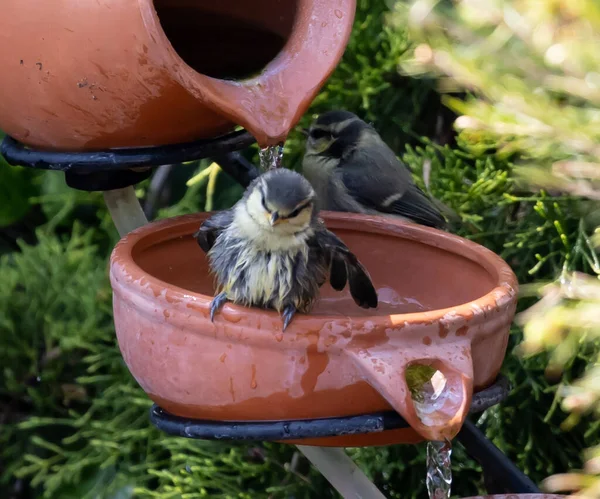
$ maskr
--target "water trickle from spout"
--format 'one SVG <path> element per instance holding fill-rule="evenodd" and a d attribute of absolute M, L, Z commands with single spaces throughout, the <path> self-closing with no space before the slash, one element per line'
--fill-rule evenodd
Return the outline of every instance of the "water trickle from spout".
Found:
<path fill-rule="evenodd" d="M 281 165 L 284 149 L 284 145 L 283 143 L 276 146 L 272 146 L 264 148 L 259 150 L 260 165 L 262 170 L 265 171 L 272 169 L 279 168 Z"/>
<path fill-rule="evenodd" d="M 451 460 L 452 446 L 450 441 L 441 442 L 439 441 L 431 441 L 427 443 L 427 468 L 426 483 L 429 499 L 449 499 L 451 494 L 452 475 L 451 466 Z"/>

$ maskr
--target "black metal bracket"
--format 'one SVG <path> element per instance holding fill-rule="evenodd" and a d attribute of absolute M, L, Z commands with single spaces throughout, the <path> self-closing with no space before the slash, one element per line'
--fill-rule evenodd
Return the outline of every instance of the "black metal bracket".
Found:
<path fill-rule="evenodd" d="M 222 169 L 243 185 L 248 183 L 258 174 L 258 170 L 238 155 L 230 156 L 234 152 L 247 148 L 255 142 L 255 138 L 243 129 L 214 139 L 194 141 L 187 143 L 150 147 L 113 149 L 104 151 L 76 152 L 45 151 L 33 149 L 26 146 L 9 136 L 5 137 L 0 148 L 0 152 L 9 164 L 44 170 L 63 171 L 68 185 L 79 190 L 92 191 L 112 190 L 133 185 L 149 177 L 153 167 L 169 164 L 177 164 L 212 157 L 223 160 Z"/>
<path fill-rule="evenodd" d="M 159 429 L 171 435 L 189 438 L 208 440 L 255 441 L 279 441 L 374 433 L 390 430 L 408 428 L 408 423 L 395 411 L 336 418 L 324 418 L 308 420 L 270 421 L 242 421 L 228 422 L 182 418 L 171 414 L 154 404 L 150 411 L 150 421 Z M 474 395 L 470 413 L 480 412 L 499 403 L 507 397 L 510 390 L 509 381 L 501 375 L 492 386 Z"/>
<path fill-rule="evenodd" d="M 253 164 L 247 160 L 238 152 L 232 152 L 223 154 L 211 156 L 211 158 L 218 163 L 222 170 L 228 174 L 240 185 L 245 188 L 257 177 L 260 175 L 260 170 Z"/>
<path fill-rule="evenodd" d="M 476 425 L 467 420 L 456 438 L 463 445 L 468 455 L 479 463 L 483 470 L 485 486 L 489 494 L 524 493 L 537 493 L 541 492 L 534 482 L 515 466 L 485 435 Z"/>

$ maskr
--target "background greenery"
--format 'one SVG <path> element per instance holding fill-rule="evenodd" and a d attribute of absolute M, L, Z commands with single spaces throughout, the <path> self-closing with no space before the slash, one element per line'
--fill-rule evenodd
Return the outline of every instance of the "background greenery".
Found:
<path fill-rule="evenodd" d="M 0 497 L 65 499 L 118 498 L 315 498 L 337 497 L 324 480 L 292 447 L 274 444 L 244 445 L 193 441 L 167 437 L 151 427 L 147 415 L 150 403 L 128 372 L 117 349 L 111 316 L 111 294 L 107 276 L 107 258 L 118 237 L 100 195 L 69 190 L 60 173 L 31 171 L 0 164 Z M 452 126 L 455 116 L 441 101 L 438 76 L 403 75 L 398 65 L 411 60 L 417 35 L 409 35 L 404 22 L 387 23 L 388 5 L 382 0 L 359 0 L 354 32 L 343 60 L 299 126 L 307 126 L 315 115 L 329 109 L 347 108 L 372 123 L 412 170 L 419 184 L 458 215 L 457 232 L 497 252 L 512 266 L 522 284 L 552 280 L 565 268 L 591 273 L 595 257 L 584 215 L 589 207 L 573 195 L 525 188 L 513 173 L 523 154 L 484 130 L 465 130 L 456 136 Z M 575 347 L 561 376 L 547 377 L 547 355 L 523 358 L 512 351 L 521 341 L 522 331 L 515 325 L 503 370 L 515 387 L 506 403 L 488 411 L 478 422 L 490 438 L 535 481 L 580 466 L 582 449 L 598 441 L 600 424 L 584 416 L 566 432 L 559 429 L 566 416 L 559 403 L 560 388 L 582 374 L 589 363 L 596 360 L 599 350 L 594 342 Z M 159 218 L 197 211 L 230 207 L 243 192 L 226 174 L 217 172 L 187 187 L 186 181 L 209 166 L 210 160 L 178 166 L 172 171 L 157 204 L 150 180 L 138 185 L 138 195 L 147 209 Z M 396 446 L 383 448 L 348 450 L 389 497 L 424 497 L 424 446 Z M 457 445 L 453 456 L 454 494 L 463 497 L 480 491 L 482 484 L 480 470 Z M 293 131 L 286 144 L 284 165 L 300 170 L 304 143 L 301 133 Z M 522 310 L 534 302 L 534 293 L 521 299 Z M 256 147 L 244 154 L 257 164 Z"/>

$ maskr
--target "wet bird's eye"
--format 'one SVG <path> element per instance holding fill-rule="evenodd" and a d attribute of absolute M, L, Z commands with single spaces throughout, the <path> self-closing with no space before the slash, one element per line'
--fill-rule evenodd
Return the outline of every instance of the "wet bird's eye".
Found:
<path fill-rule="evenodd" d="M 326 130 L 320 129 L 314 129 L 310 131 L 310 135 L 312 139 L 317 140 L 324 138 L 331 138 L 331 132 Z"/>
<path fill-rule="evenodd" d="M 300 213 L 301 209 L 299 208 L 291 212 L 288 216 L 288 218 L 294 218 Z"/>
<path fill-rule="evenodd" d="M 291 218 L 295 218 L 297 216 L 305 209 L 310 205 L 310 202 L 309 202 L 300 206 L 290 213 L 286 218 L 291 219 Z"/>

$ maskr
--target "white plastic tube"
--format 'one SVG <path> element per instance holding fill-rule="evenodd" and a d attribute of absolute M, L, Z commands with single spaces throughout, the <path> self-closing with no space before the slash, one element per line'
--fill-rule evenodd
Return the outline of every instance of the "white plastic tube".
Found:
<path fill-rule="evenodd" d="M 345 499 L 384 499 L 386 498 L 344 451 L 342 448 L 328 447 L 315 447 L 298 445 L 298 448 L 342 496 Z"/>
<path fill-rule="evenodd" d="M 134 188 L 132 186 L 124 188 L 118 189 L 103 192 L 105 202 L 117 229 L 121 237 L 125 235 L 133 230 L 146 224 L 148 221 L 137 198 Z"/>

